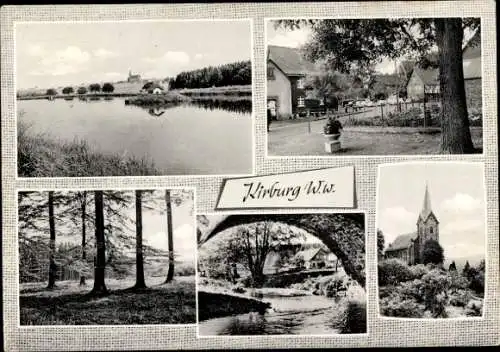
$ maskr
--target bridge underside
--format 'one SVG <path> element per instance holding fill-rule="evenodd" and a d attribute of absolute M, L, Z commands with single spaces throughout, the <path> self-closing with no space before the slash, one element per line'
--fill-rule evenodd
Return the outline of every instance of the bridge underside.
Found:
<path fill-rule="evenodd" d="M 227 229 L 237 226 L 266 221 L 277 222 L 297 227 L 320 239 L 337 257 L 341 261 L 346 273 L 359 283 L 363 288 L 365 285 L 365 241 L 364 214 L 360 213 L 337 214 L 325 213 L 306 214 L 248 214 L 232 215 L 226 216 L 219 220 L 216 225 L 211 227 L 205 231 L 201 230 L 199 225 L 197 232 L 198 236 L 198 245 L 201 245 L 219 233 Z"/>

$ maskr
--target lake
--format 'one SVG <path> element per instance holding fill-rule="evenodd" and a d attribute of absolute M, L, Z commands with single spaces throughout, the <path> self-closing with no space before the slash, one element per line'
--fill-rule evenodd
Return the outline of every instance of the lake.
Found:
<path fill-rule="evenodd" d="M 270 303 L 272 308 L 261 314 L 254 312 L 244 314 L 240 314 L 205 320 L 198 323 L 200 336 L 235 335 L 334 335 L 339 334 L 339 330 L 333 326 L 334 320 L 339 315 L 339 307 L 338 303 L 335 299 L 322 296 L 307 295 L 293 297 L 285 296 L 277 297 L 276 295 L 270 296 L 264 295 L 263 301 Z"/>
<path fill-rule="evenodd" d="M 116 154 L 124 156 L 133 156 L 153 161 L 156 167 L 167 175 L 252 174 L 253 142 L 252 136 L 253 130 L 250 102 L 243 104 L 236 102 L 189 104 L 176 105 L 166 108 L 144 108 L 125 104 L 124 98 L 116 98 L 109 100 L 90 100 L 84 101 L 76 98 L 72 100 L 58 99 L 52 100 L 28 100 L 18 101 L 18 112 L 22 112 L 20 119 L 29 125 L 31 133 L 46 133 L 53 139 L 66 141 L 85 140 L 97 150 L 105 154 Z"/>

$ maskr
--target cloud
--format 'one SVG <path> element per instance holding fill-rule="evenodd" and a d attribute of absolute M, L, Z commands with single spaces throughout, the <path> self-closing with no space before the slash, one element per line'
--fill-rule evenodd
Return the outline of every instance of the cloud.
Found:
<path fill-rule="evenodd" d="M 302 28 L 304 29 L 299 29 L 291 31 L 287 31 L 276 35 L 268 40 L 268 45 L 273 45 L 289 47 L 297 48 L 305 44 L 309 37 L 310 33 L 310 29 Z"/>
<path fill-rule="evenodd" d="M 35 45 L 30 45 L 26 50 L 27 54 L 31 56 L 42 56 L 46 54 L 46 52 L 44 48 L 41 45 L 37 44 L 33 44 Z"/>
<path fill-rule="evenodd" d="M 94 56 L 100 58 L 105 59 L 119 56 L 119 54 L 115 52 L 102 48 L 96 50 L 94 50 L 93 53 Z"/>
<path fill-rule="evenodd" d="M 482 204 L 481 200 L 473 197 L 467 194 L 461 193 L 457 193 L 454 197 L 443 201 L 442 205 L 443 209 L 448 210 L 462 212 L 467 212 L 475 210 L 481 208 Z"/>
<path fill-rule="evenodd" d="M 148 57 L 144 58 L 144 61 L 151 63 L 168 63 L 178 65 L 185 65 L 189 63 L 190 59 L 189 55 L 185 52 L 181 51 L 167 51 L 163 55 L 159 57 L 153 58 Z"/>
<path fill-rule="evenodd" d="M 203 54 L 197 53 L 194 58 L 195 60 L 199 60 L 203 58 L 204 56 Z"/>
<path fill-rule="evenodd" d="M 90 53 L 83 51 L 78 47 L 74 46 L 68 46 L 67 48 L 43 55 L 38 62 L 39 67 L 29 73 L 32 75 L 49 75 L 58 76 L 75 73 L 83 71 L 87 68 L 86 65 L 90 59 Z M 44 52 L 42 48 L 38 48 L 32 47 L 31 49 L 33 53 L 40 52 Z"/>
<path fill-rule="evenodd" d="M 123 73 L 115 72 L 109 72 L 105 73 L 105 76 L 110 77 L 118 77 L 123 75 Z"/>
<path fill-rule="evenodd" d="M 391 221 L 395 221 L 405 223 L 409 222 L 412 223 L 416 221 L 416 218 L 415 214 L 407 210 L 403 206 L 399 206 L 397 207 L 386 208 L 383 212 L 382 216 L 383 216 L 388 219 L 391 219 Z"/>
<path fill-rule="evenodd" d="M 184 224 L 174 229 L 174 250 L 179 261 L 194 260 L 195 251 L 197 246 L 193 224 Z M 168 236 L 163 230 L 147 236 L 146 242 L 153 247 L 164 250 L 168 250 Z"/>
<path fill-rule="evenodd" d="M 480 231 L 482 230 L 485 222 L 477 219 L 459 219 L 448 223 L 440 229 L 443 235 L 453 235 L 457 233 L 468 233 Z"/>

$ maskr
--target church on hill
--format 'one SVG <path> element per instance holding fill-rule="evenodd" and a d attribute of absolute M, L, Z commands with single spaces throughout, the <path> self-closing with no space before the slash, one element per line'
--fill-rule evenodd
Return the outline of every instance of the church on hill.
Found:
<path fill-rule="evenodd" d="M 418 216 L 416 224 L 416 231 L 408 234 L 399 235 L 388 247 L 385 252 L 385 258 L 397 258 L 402 260 L 411 265 L 423 263 L 423 255 L 424 243 L 428 240 L 434 240 L 439 242 L 439 222 L 431 207 L 431 199 L 427 185 L 426 185 L 422 210 Z"/>

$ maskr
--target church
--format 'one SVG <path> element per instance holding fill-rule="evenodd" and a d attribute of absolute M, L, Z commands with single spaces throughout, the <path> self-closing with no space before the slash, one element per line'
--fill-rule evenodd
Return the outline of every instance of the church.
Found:
<path fill-rule="evenodd" d="M 385 258 L 397 258 L 402 260 L 411 265 L 423 263 L 423 253 L 424 243 L 428 240 L 432 239 L 439 242 L 439 222 L 431 207 L 431 200 L 428 188 L 426 184 L 422 210 L 418 216 L 416 224 L 416 231 L 412 233 L 400 235 L 389 245 L 385 252 Z"/>

